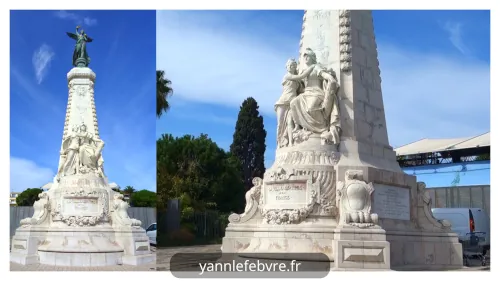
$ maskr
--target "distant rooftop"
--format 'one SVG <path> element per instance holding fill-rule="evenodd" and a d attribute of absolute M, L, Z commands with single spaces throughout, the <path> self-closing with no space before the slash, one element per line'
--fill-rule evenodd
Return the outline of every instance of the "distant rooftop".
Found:
<path fill-rule="evenodd" d="M 461 150 L 484 147 L 490 147 L 490 132 L 488 132 L 477 136 L 461 138 L 445 139 L 431 139 L 427 138 L 402 146 L 394 149 L 398 157 L 399 156 L 403 156 L 420 154 L 427 153 L 450 151 L 457 150 Z"/>

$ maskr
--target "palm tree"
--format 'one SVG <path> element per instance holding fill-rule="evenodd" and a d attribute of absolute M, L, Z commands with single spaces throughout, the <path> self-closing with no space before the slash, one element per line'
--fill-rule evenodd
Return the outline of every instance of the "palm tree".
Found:
<path fill-rule="evenodd" d="M 171 86 L 171 81 L 165 78 L 165 72 L 162 70 L 157 70 L 156 72 L 156 76 L 157 102 L 157 117 L 160 118 L 163 112 L 167 112 L 169 108 L 169 103 L 167 99 L 173 94 L 173 90 Z"/>
<path fill-rule="evenodd" d="M 123 193 L 128 195 L 131 196 L 133 192 L 134 193 L 136 190 L 131 186 L 127 186 L 123 189 Z"/>

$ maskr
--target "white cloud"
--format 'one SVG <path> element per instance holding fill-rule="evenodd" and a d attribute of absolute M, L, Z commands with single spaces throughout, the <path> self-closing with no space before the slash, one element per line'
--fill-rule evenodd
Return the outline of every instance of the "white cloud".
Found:
<path fill-rule="evenodd" d="M 55 174 L 53 172 L 50 168 L 42 167 L 38 165 L 32 160 L 14 157 L 10 156 L 10 185 L 11 191 L 21 192 L 29 188 L 36 188 L 41 187 L 46 184 L 52 181 Z"/>
<path fill-rule="evenodd" d="M 97 20 L 93 18 L 88 17 L 84 17 L 83 19 L 83 23 L 88 26 L 92 26 L 97 24 Z"/>
<path fill-rule="evenodd" d="M 50 66 L 50 62 L 53 60 L 55 53 L 53 52 L 51 47 L 45 44 L 42 44 L 39 49 L 36 50 L 33 55 L 32 59 L 32 63 L 34 68 L 36 79 L 38 83 L 40 85 L 47 74 L 47 73 Z"/>
<path fill-rule="evenodd" d="M 468 51 L 462 38 L 462 27 L 463 25 L 461 23 L 449 21 L 445 23 L 443 27 L 445 31 L 449 32 L 449 39 L 453 46 L 459 50 L 462 54 L 466 54 Z"/>
<path fill-rule="evenodd" d="M 207 123 L 214 123 L 224 125 L 234 126 L 236 123 L 236 116 L 230 116 L 232 117 L 224 116 L 219 116 L 221 115 L 205 112 L 202 113 L 182 111 L 180 112 L 176 112 L 174 116 L 175 118 L 192 121 Z"/>
<path fill-rule="evenodd" d="M 281 80 L 285 70 L 285 63 L 288 58 L 297 56 L 301 30 L 297 30 L 292 39 L 286 35 L 276 35 L 272 42 L 284 42 L 279 46 L 255 35 L 261 31 L 257 29 L 252 33 L 213 26 L 209 20 L 202 20 L 172 11 L 157 12 L 157 68 L 166 70 L 166 74 L 173 84 L 176 98 L 184 100 L 226 105 L 238 107 L 245 98 L 252 96 L 257 100 L 266 118 L 274 118 L 273 106 L 281 92 Z M 427 137 L 431 138 L 462 137 L 483 133 L 489 130 L 490 76 L 489 64 L 468 59 L 461 59 L 441 54 L 432 54 L 413 52 L 379 41 L 379 59 L 381 68 L 383 95 L 391 145 L 398 146 Z"/>
<path fill-rule="evenodd" d="M 75 24 L 79 25 L 83 24 L 87 26 L 92 26 L 97 25 L 97 20 L 93 18 L 89 17 L 82 16 L 75 13 L 62 10 L 55 12 L 55 16 L 61 19 L 70 20 L 74 22 Z"/>

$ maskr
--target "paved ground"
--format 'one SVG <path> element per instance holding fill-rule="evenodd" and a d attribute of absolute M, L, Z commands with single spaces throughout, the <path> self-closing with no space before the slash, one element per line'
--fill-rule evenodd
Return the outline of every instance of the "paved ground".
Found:
<path fill-rule="evenodd" d="M 172 256 L 176 253 L 207 253 L 207 254 L 219 252 L 221 245 L 205 245 L 201 246 L 195 246 L 181 247 L 165 248 L 157 250 L 153 247 L 152 250 L 157 253 L 157 260 L 156 264 L 133 266 L 122 265 L 102 267 L 64 267 L 58 266 L 36 265 L 25 266 L 13 263 L 10 263 L 10 270 L 13 271 L 168 271 L 170 267 L 169 263 Z M 474 263 L 472 267 L 460 269 L 462 271 L 489 271 L 491 266 L 480 266 L 479 262 L 477 267 Z M 207 255 L 207 259 L 211 259 L 211 255 Z"/>

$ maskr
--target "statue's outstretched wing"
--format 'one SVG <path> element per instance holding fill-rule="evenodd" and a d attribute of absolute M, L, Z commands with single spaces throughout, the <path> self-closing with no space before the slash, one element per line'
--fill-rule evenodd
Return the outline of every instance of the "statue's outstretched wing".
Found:
<path fill-rule="evenodd" d="M 71 38 L 75 40 L 78 40 L 78 36 L 75 34 L 68 32 L 65 33 Z"/>
<path fill-rule="evenodd" d="M 93 39 L 91 37 L 87 36 L 86 37 L 86 42 L 90 43 L 91 41 L 92 43 Z"/>

